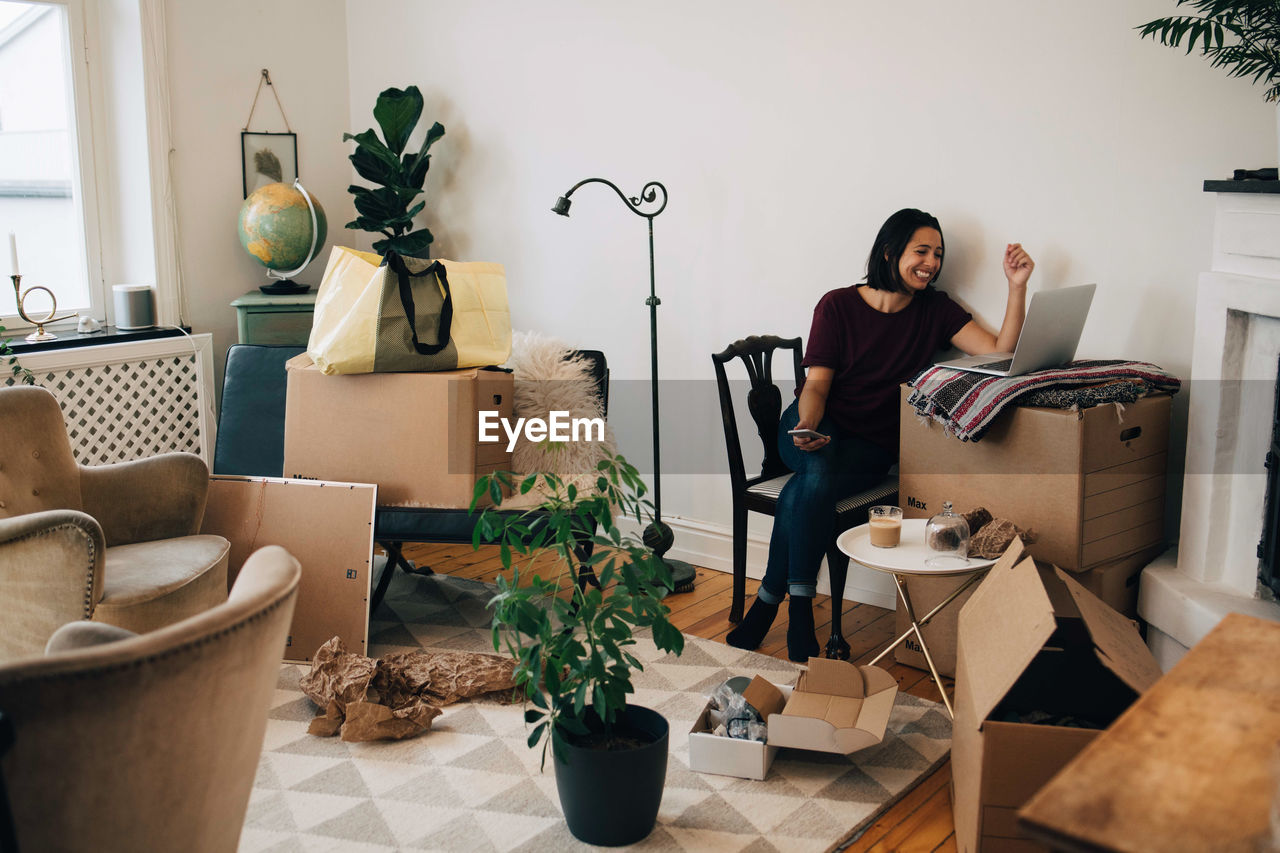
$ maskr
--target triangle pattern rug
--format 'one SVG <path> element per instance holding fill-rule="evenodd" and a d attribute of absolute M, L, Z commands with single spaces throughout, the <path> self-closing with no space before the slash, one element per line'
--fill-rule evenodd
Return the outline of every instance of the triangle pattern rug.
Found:
<path fill-rule="evenodd" d="M 540 772 L 540 750 L 528 749 L 521 707 L 465 702 L 445 708 L 428 733 L 408 740 L 350 744 L 305 733 L 317 709 L 297 687 L 308 667 L 285 664 L 282 668 L 240 846 L 241 853 L 300 851 L 382 852 L 395 850 L 554 851 L 595 849 L 574 840 L 563 821 L 552 768 Z M 673 658 L 642 639 L 634 651 L 646 668 L 636 679 L 636 702 L 663 713 L 671 727 L 667 780 L 656 828 L 638 849 L 670 851 L 825 851 L 853 838 L 947 759 L 951 724 L 940 704 L 900 693 L 883 743 L 849 756 L 781 749 L 765 781 L 696 773 L 688 768 L 688 732 L 711 690 L 730 676 L 759 674 L 778 684 L 793 684 L 800 669 L 789 662 L 687 636 L 684 654 Z M 491 652 L 488 604 L 492 585 L 442 575 L 419 576 L 398 573 L 370 625 L 374 656 L 423 648 Z"/>

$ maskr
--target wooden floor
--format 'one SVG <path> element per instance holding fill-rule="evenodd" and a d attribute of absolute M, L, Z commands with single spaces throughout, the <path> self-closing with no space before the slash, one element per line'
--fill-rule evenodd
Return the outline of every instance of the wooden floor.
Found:
<path fill-rule="evenodd" d="M 848 851 L 954 851 L 956 847 L 949 789 L 951 776 L 949 761 L 880 818 Z M 732 626 L 728 619 L 731 596 L 731 575 L 698 567 L 694 591 L 667 597 L 672 623 L 686 634 L 722 642 Z M 404 556 L 421 566 L 428 566 L 437 572 L 491 582 L 502 569 L 495 546 L 487 546 L 475 551 L 468 545 L 405 545 Z M 870 605 L 845 602 L 843 631 L 852 649 L 851 661 L 866 664 L 894 638 L 894 612 Z M 897 679 L 901 691 L 940 702 L 939 692 L 928 673 L 891 662 L 892 654 L 880 663 Z M 786 659 L 787 611 L 784 606 L 759 652 Z M 831 619 L 831 601 L 826 595 L 815 599 L 815 619 L 819 643 L 825 647 Z M 540 560 L 539 573 L 557 571 L 553 563 Z M 759 582 L 747 580 L 748 604 Z"/>

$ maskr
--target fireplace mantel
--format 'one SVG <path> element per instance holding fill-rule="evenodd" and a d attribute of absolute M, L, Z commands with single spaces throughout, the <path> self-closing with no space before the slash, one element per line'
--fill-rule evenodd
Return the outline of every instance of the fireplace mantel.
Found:
<path fill-rule="evenodd" d="M 1262 529 L 1265 482 L 1263 460 L 1270 441 L 1270 418 L 1275 402 L 1276 367 L 1280 352 L 1280 181 L 1205 181 L 1205 190 L 1217 193 L 1212 270 L 1199 276 L 1189 399 L 1187 442 L 1179 543 L 1143 570 L 1138 613 L 1148 624 L 1148 644 L 1165 670 L 1230 612 L 1240 612 L 1280 622 L 1280 605 L 1259 593 L 1256 549 Z"/>

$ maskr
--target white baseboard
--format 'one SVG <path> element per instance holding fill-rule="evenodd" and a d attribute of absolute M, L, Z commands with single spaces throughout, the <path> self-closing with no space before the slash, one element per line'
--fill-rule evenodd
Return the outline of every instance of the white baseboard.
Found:
<path fill-rule="evenodd" d="M 730 527 L 693 519 L 677 517 L 664 517 L 674 534 L 675 543 L 668 553 L 669 557 L 725 573 L 732 573 L 732 531 Z M 873 571 L 851 561 L 849 565 L 844 593 L 844 600 L 893 609 L 896 603 L 896 594 L 891 577 L 887 574 Z M 767 560 L 768 536 L 748 533 L 746 576 L 758 580 L 762 578 Z M 816 584 L 820 594 L 830 594 L 830 584 L 825 558 Z M 619 520 L 619 527 L 625 533 L 638 537 L 639 530 L 633 519 Z"/>

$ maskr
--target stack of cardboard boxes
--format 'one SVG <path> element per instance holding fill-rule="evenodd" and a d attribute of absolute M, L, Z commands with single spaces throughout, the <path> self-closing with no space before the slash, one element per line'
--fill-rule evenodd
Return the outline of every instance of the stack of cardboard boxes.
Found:
<path fill-rule="evenodd" d="M 1135 616 L 1138 574 L 1164 547 L 1164 506 L 1171 397 L 1154 395 L 1123 407 L 1109 404 L 1078 411 L 1017 406 L 1004 412 L 979 442 L 960 442 L 936 423 L 919 417 L 905 401 L 911 389 L 902 387 L 899 498 L 906 517 L 928 518 L 940 511 L 943 500 L 950 500 L 958 513 L 985 506 L 995 517 L 1008 519 L 1035 536 L 1027 551 L 1038 560 L 1074 573 L 1075 580 L 1119 612 Z M 939 614 L 925 629 L 926 639 L 942 674 L 955 675 L 956 620 L 963 598 Z M 916 612 L 926 612 L 964 579 L 911 579 L 909 589 Z M 902 644 L 895 653 L 898 662 L 925 667 L 917 643 Z M 899 634 L 907 627 L 906 616 L 899 607 Z"/>

